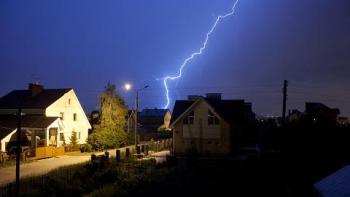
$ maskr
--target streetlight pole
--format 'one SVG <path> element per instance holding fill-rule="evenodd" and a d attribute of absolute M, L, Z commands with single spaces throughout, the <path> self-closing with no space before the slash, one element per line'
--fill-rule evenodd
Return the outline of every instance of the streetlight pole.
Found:
<path fill-rule="evenodd" d="M 138 117 L 139 105 L 138 107 L 139 103 L 138 104 L 139 100 L 139 93 L 140 91 L 145 89 L 149 87 L 148 85 L 147 85 L 142 88 L 138 89 L 135 90 L 136 95 L 135 100 L 135 107 L 134 114 L 135 122 L 134 133 L 135 137 L 134 135 L 135 146 L 135 150 L 137 150 L 137 143 L 138 145 L 137 135 Z M 131 90 L 132 88 L 131 84 L 127 83 L 128 84 L 124 84 L 126 85 L 124 86 L 127 91 Z"/>
<path fill-rule="evenodd" d="M 138 124 L 137 126 L 138 122 L 138 94 L 139 90 L 136 90 L 135 106 L 135 115 L 134 113 L 135 117 L 135 125 L 134 129 L 135 141 L 135 150 L 137 150 L 137 128 Z"/>
<path fill-rule="evenodd" d="M 15 194 L 17 197 L 20 196 L 20 164 L 21 146 L 21 121 L 22 109 L 23 108 L 19 107 L 17 115 L 17 129 L 16 133 L 17 135 L 16 153 L 16 189 Z"/>

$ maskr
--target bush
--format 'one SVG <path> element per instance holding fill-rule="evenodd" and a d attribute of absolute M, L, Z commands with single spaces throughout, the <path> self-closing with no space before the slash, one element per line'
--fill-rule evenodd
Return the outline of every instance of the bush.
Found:
<path fill-rule="evenodd" d="M 92 146 L 89 144 L 85 144 L 80 146 L 80 150 L 82 153 L 85 152 L 92 152 Z"/>

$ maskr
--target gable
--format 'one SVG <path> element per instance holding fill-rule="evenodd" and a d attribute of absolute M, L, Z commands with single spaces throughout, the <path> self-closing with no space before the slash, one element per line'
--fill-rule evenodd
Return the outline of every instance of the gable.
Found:
<path fill-rule="evenodd" d="M 65 94 L 49 106 L 46 109 L 46 116 L 59 116 L 60 118 L 60 113 L 63 112 L 64 114 L 64 118 L 63 122 L 65 125 L 63 126 L 68 126 L 67 124 L 68 122 L 71 126 L 73 124 L 77 126 L 82 126 L 85 128 L 90 129 L 91 127 L 90 123 L 80 103 L 80 102 L 73 89 L 70 90 L 70 91 Z M 73 116 L 74 112 L 77 116 L 77 121 L 73 121 Z"/>
<path fill-rule="evenodd" d="M 178 122 L 183 119 L 186 115 L 192 111 L 196 110 L 197 107 L 203 107 L 204 104 L 205 108 L 205 113 L 204 111 L 206 117 L 209 109 L 214 115 L 220 119 L 225 121 L 225 120 L 218 112 L 217 114 L 217 110 L 212 107 L 206 100 L 202 98 L 199 98 L 195 101 L 188 101 L 187 103 L 185 102 L 178 102 L 181 104 L 176 106 L 177 102 L 174 107 L 174 111 L 173 115 L 171 119 L 171 126 L 173 126 Z M 176 113 L 176 118 L 174 115 L 175 111 Z M 184 107 L 189 106 L 186 108 Z"/>

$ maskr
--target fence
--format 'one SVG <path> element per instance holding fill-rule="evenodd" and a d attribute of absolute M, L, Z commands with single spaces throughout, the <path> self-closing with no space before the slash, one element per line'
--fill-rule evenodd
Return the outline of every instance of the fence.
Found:
<path fill-rule="evenodd" d="M 46 147 L 37 147 L 35 153 L 35 159 L 39 159 L 58 156 L 64 155 L 65 152 L 64 147 L 54 147 L 48 146 Z"/>
<path fill-rule="evenodd" d="M 126 158 L 131 156 L 132 155 L 147 155 L 152 153 L 157 152 L 164 150 L 168 150 L 166 149 L 172 150 L 172 139 L 170 138 L 168 139 L 166 139 L 155 141 L 142 142 L 138 144 L 137 148 L 133 145 L 116 149 L 115 152 L 116 157 L 122 158 Z"/>

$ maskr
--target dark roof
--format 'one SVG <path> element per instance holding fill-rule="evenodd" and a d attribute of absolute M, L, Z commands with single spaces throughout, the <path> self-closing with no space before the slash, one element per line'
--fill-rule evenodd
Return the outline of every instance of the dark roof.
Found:
<path fill-rule="evenodd" d="M 36 96 L 32 96 L 30 90 L 15 90 L 0 98 L 0 109 L 17 109 L 20 104 L 22 108 L 27 109 L 44 109 L 46 108 L 61 97 L 66 93 L 71 90 L 73 89 L 70 88 L 68 89 L 45 89 L 37 95 Z"/>
<path fill-rule="evenodd" d="M 321 196 L 326 197 L 340 197 L 350 196 L 350 186 L 349 188 L 350 182 L 350 166 L 345 166 L 345 167 L 339 170 L 333 174 L 318 182 L 314 184 L 314 186 L 321 195 Z"/>
<path fill-rule="evenodd" d="M 170 124 L 171 124 L 181 116 L 195 101 L 191 100 L 176 100 L 172 114 L 171 120 Z"/>
<path fill-rule="evenodd" d="M 340 114 L 340 110 L 336 108 L 331 108 L 327 106 L 322 103 L 316 102 L 306 102 L 305 105 L 306 112 L 315 112 L 322 111 L 330 113 L 339 114 Z"/>
<path fill-rule="evenodd" d="M 154 108 L 156 109 L 145 109 L 141 111 L 140 116 L 146 117 L 147 116 L 155 116 L 164 117 L 169 110 L 167 109 L 160 109 Z"/>
<path fill-rule="evenodd" d="M 39 115 L 26 115 L 21 118 L 21 127 L 24 128 L 46 128 L 56 120 L 60 117 L 47 117 Z M 0 139 L 1 139 L 6 136 L 10 133 L 15 129 L 17 128 L 17 117 L 13 115 L 12 116 L 8 115 L 1 115 L 0 118 Z"/>
<path fill-rule="evenodd" d="M 225 120 L 229 123 L 232 124 L 239 122 L 244 118 L 245 113 L 247 109 L 249 109 L 248 105 L 252 105 L 243 101 L 245 100 L 227 100 L 209 99 L 201 97 L 212 107 L 213 107 L 216 112 Z M 177 100 L 175 103 L 174 109 L 172 114 L 171 123 L 171 124 L 181 116 L 192 104 L 196 102 L 197 101 L 189 100 Z"/>

